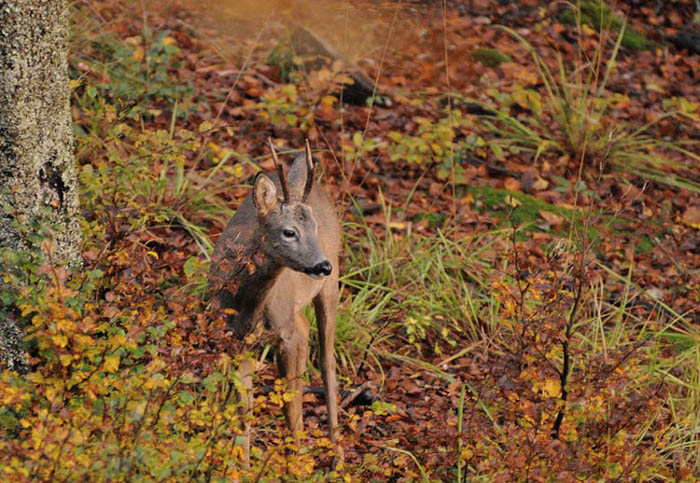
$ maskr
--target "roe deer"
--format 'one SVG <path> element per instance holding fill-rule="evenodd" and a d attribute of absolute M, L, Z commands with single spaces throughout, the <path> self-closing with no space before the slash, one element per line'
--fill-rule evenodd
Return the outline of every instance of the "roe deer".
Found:
<path fill-rule="evenodd" d="M 252 331 L 261 319 L 276 337 L 276 354 L 280 376 L 286 378 L 293 396 L 284 409 L 288 425 L 298 444 L 298 432 L 303 429 L 302 408 L 303 375 L 309 352 L 309 322 L 300 311 L 313 301 L 319 333 L 322 377 L 325 387 L 330 439 L 335 442 L 338 436 L 337 386 L 334 341 L 338 300 L 338 257 L 340 246 L 340 228 L 332 199 L 323 187 L 313 183 L 313 162 L 308 141 L 305 154 L 296 158 L 287 176 L 270 139 L 270 146 L 278 174 L 269 177 L 261 172 L 256 176 L 252 192 L 240 206 L 226 227 L 214 248 L 210 277 L 221 307 L 232 309 L 226 323 L 238 337 L 243 337 Z M 241 368 L 242 382 L 247 391 L 248 409 L 252 402 L 252 363 L 244 362 Z M 246 424 L 243 442 L 246 464 L 249 457 L 250 443 L 250 427 Z"/>

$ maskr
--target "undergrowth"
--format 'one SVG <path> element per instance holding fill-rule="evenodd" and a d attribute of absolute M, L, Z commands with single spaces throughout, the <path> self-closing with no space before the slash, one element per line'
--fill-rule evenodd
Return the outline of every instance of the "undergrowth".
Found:
<path fill-rule="evenodd" d="M 74 63 L 73 80 L 84 240 L 84 269 L 73 273 L 52 264 L 50 234 L 26 227 L 31 249 L 0 251 L 2 316 L 18 320 L 26 329 L 31 371 L 24 376 L 5 369 L 0 376 L 0 472 L 6 480 L 315 480 L 390 477 L 427 480 L 556 479 L 648 480 L 681 478 L 700 471 L 700 375 L 700 334 L 688 315 L 679 313 L 636 284 L 634 259 L 621 274 L 597 257 L 589 213 L 558 236 L 532 237 L 511 195 L 507 224 L 466 236 L 453 219 L 441 218 L 438 229 L 414 233 L 407 223 L 393 224 L 391 207 L 384 203 L 384 231 L 361 218 L 345 223 L 344 270 L 336 347 L 342 380 L 348 384 L 367 374 L 380 374 L 386 384 L 386 369 L 400 365 L 433 377 L 458 395 L 440 422 L 441 437 L 408 448 L 409 436 L 382 429 L 383 446 L 334 471 L 327 469 L 336 450 L 318 430 L 305 435 L 303 448 L 296 448 L 284 429 L 280 408 L 289 397 L 279 380 L 267 395 L 257 395 L 252 412 L 243 414 L 233 394 L 242 389 L 236 369 L 243 357 L 265 358 L 242 352 L 221 321 L 206 313 L 208 231 L 228 219 L 231 187 L 241 183 L 246 156 L 221 147 L 215 140 L 220 127 L 204 121 L 196 131 L 178 128 L 193 94 L 173 76 L 180 54 L 167 32 L 148 32 L 126 41 L 103 40 L 89 47 L 100 51 L 86 71 Z M 610 102 L 602 95 L 608 74 L 577 68 L 573 82 L 560 61 L 558 78 L 533 50 L 533 58 L 545 88 L 544 100 L 532 90 L 520 98 L 538 116 L 521 119 L 501 110 L 485 124 L 499 138 L 459 137 L 472 121 L 452 111 L 439 123 L 418 119 L 414 136 L 392 131 L 385 142 L 348 135 L 345 163 L 353 163 L 383 148 L 391 160 L 433 165 L 438 179 L 455 178 L 453 142 L 471 152 L 519 147 L 540 155 L 553 148 L 585 162 L 594 159 L 648 178 L 693 189 L 693 183 L 653 171 L 665 160 L 647 154 L 661 145 L 638 130 L 620 129 L 605 117 Z M 332 94 L 343 76 L 333 70 L 268 89 L 261 102 L 246 106 L 273 131 L 310 133 L 338 99 Z M 342 413 L 348 433 L 364 428 L 388 428 L 402 417 L 397 398 L 381 389 L 371 409 Z M 246 419 L 255 426 L 250 468 L 243 467 L 238 439 Z M 169 127 L 148 123 L 169 108 Z M 540 121 L 540 114 L 555 122 L 556 132 Z M 612 69 L 620 42 L 619 36 L 607 68 Z M 393 461 L 391 471 L 380 465 L 382 458 Z M 591 66 L 602 66 L 600 51 Z"/>
<path fill-rule="evenodd" d="M 140 265 L 121 247 L 99 261 L 102 268 L 90 268 L 74 275 L 47 262 L 37 265 L 27 263 L 12 275 L 4 276 L 2 294 L 15 294 L 16 316 L 25 322 L 27 339 L 35 348 L 31 359 L 33 370 L 24 376 L 5 371 L 0 379 L 2 402 L 0 417 L 4 437 L 0 440 L 3 478 L 12 481 L 46 481 L 105 478 L 110 479 L 234 479 L 283 470 L 288 474 L 309 478 L 319 455 L 330 449 L 328 441 L 318 437 L 314 452 L 286 454 L 293 443 L 284 437 L 270 438 L 264 452 L 253 451 L 250 471 L 240 467 L 241 448 L 235 445 L 244 418 L 252 418 L 269 405 L 280 407 L 286 395 L 280 382 L 270 394 L 258 397 L 255 412 L 242 415 L 232 389 L 243 390 L 236 372 L 238 358 L 232 358 L 223 333 L 223 322 L 206 323 L 201 315 L 201 300 L 181 291 L 176 304 L 170 303 L 154 290 L 144 290 L 144 278 L 153 278 L 153 270 L 145 253 Z M 199 339 L 219 342 L 193 353 L 188 328 L 193 328 Z M 12 251 L 3 251 L 3 262 L 14 260 Z M 42 247 L 51 254 L 50 244 Z"/>
<path fill-rule="evenodd" d="M 607 93 L 608 82 L 616 67 L 616 62 L 625 29 L 623 22 L 612 50 L 605 59 L 605 37 L 602 32 L 591 55 L 579 47 L 577 64 L 567 69 L 560 54 L 554 68 L 518 33 L 506 27 L 502 28 L 515 38 L 531 53 L 539 80 L 544 85 L 544 94 L 517 86 L 509 96 L 492 89 L 490 95 L 502 103 L 495 114 L 480 117 L 481 123 L 498 138 L 492 145 L 500 145 L 494 153 L 498 154 L 515 149 L 533 152 L 535 162 L 547 152 L 567 156 L 572 166 L 580 166 L 582 160 L 587 168 L 586 175 L 592 178 L 592 173 L 602 172 L 610 168 L 657 182 L 700 192 L 700 186 L 692 179 L 692 168 L 700 159 L 692 150 L 698 143 L 670 143 L 655 137 L 655 128 L 666 119 L 697 121 L 697 114 L 668 104 L 669 111 L 656 115 L 654 120 L 642 126 L 626 125 L 612 119 L 612 108 L 626 101 L 625 95 Z M 513 105 L 529 111 L 527 116 L 511 114 Z M 584 38 L 579 21 L 579 37 Z"/>

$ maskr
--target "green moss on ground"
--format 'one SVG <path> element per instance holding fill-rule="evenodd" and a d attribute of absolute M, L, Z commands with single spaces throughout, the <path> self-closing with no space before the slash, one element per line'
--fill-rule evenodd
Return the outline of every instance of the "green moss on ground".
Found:
<path fill-rule="evenodd" d="M 288 82 L 291 78 L 290 74 L 299 68 L 294 63 L 294 50 L 291 45 L 291 35 L 288 34 L 270 51 L 265 61 L 266 64 L 278 68 L 280 72 L 280 76 L 284 81 Z"/>
<path fill-rule="evenodd" d="M 496 67 L 502 63 L 511 62 L 512 60 L 509 56 L 494 49 L 486 48 L 478 48 L 471 52 L 471 55 L 474 60 L 479 62 L 488 67 Z"/>
<path fill-rule="evenodd" d="M 548 232 L 560 237 L 568 237 L 570 225 L 573 221 L 575 225 L 575 230 L 579 232 L 584 229 L 583 218 L 585 214 L 577 210 L 554 205 L 538 198 L 521 192 L 482 186 L 468 186 L 464 194 L 470 194 L 475 201 L 477 210 L 491 213 L 494 218 L 498 219 L 503 226 L 516 226 L 518 230 L 518 239 L 523 240 L 528 238 L 528 234 L 534 232 Z M 653 249 L 653 243 L 647 235 L 639 233 L 632 221 L 624 218 L 607 215 L 597 217 L 597 223 L 588 226 L 588 238 L 596 245 L 601 241 L 605 232 L 623 233 L 636 239 L 636 253 L 642 253 Z M 540 214 L 542 210 L 562 218 L 564 222 L 556 227 L 549 227 Z"/>
<path fill-rule="evenodd" d="M 624 24 L 623 18 L 613 14 L 611 10 L 605 3 L 595 0 L 588 0 L 580 3 L 581 19 L 581 23 L 589 26 L 597 31 L 602 29 L 609 30 L 613 32 L 619 32 Z M 622 42 L 622 46 L 634 50 L 653 49 L 657 44 L 649 40 L 637 30 L 631 27 L 627 26 L 623 35 Z M 571 8 L 565 8 L 560 14 L 558 19 L 562 24 L 571 25 L 576 25 L 578 20 L 575 10 Z"/>
<path fill-rule="evenodd" d="M 443 226 L 448 217 L 447 215 L 439 213 L 427 212 L 421 212 L 413 216 L 412 221 L 415 223 L 417 223 L 424 220 L 428 220 L 428 225 L 432 228 L 438 228 Z"/>

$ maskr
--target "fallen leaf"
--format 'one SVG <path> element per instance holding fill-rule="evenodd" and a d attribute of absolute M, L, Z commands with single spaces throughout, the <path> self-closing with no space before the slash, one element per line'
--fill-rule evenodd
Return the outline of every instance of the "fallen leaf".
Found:
<path fill-rule="evenodd" d="M 510 190 L 511 191 L 520 191 L 521 185 L 520 181 L 514 178 L 510 177 L 508 177 L 507 179 L 506 177 L 504 184 L 506 189 Z"/>
<path fill-rule="evenodd" d="M 539 210 L 539 214 L 549 225 L 556 226 L 563 224 L 564 219 L 560 216 L 545 210 Z"/>
<path fill-rule="evenodd" d="M 519 206 L 522 205 L 522 202 L 516 198 L 511 195 L 507 195 L 504 200 L 507 205 L 512 207 L 514 208 Z"/>
<path fill-rule="evenodd" d="M 429 194 L 432 196 L 438 196 L 442 191 L 444 185 L 443 183 L 431 182 L 429 188 Z"/>
<path fill-rule="evenodd" d="M 549 182 L 543 178 L 539 177 L 532 183 L 531 187 L 536 191 L 541 191 L 546 190 L 549 186 Z"/>
<path fill-rule="evenodd" d="M 700 229 L 700 206 L 690 206 L 684 212 L 680 219 L 681 222 L 686 225 L 696 229 Z"/>

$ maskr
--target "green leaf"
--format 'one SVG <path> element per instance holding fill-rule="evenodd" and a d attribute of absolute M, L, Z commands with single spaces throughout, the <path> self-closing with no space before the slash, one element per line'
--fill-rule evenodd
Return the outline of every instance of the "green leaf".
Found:
<path fill-rule="evenodd" d="M 178 393 L 178 396 L 181 401 L 186 405 L 191 405 L 194 401 L 194 396 L 190 393 L 186 391 L 183 390 Z"/>
<path fill-rule="evenodd" d="M 183 270 L 187 278 L 193 278 L 194 275 L 200 271 L 200 265 L 198 259 L 195 257 L 189 257 L 183 266 Z"/>
<path fill-rule="evenodd" d="M 211 130 L 213 126 L 211 122 L 207 121 L 205 121 L 201 123 L 198 128 L 199 133 L 203 133 L 203 132 Z"/>

